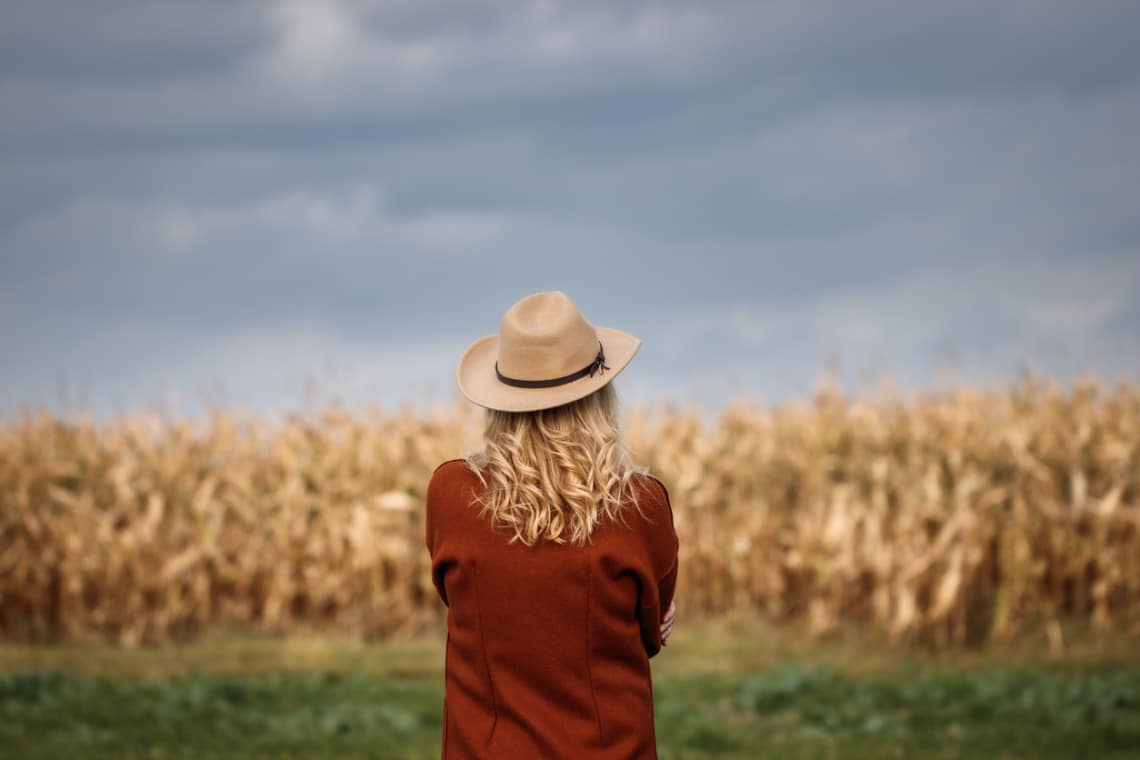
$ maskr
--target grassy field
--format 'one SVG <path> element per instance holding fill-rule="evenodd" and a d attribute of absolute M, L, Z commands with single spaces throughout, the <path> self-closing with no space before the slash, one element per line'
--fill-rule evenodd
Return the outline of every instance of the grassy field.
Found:
<path fill-rule="evenodd" d="M 892 650 L 864 634 L 846 634 L 820 643 L 789 629 L 739 622 L 681 630 L 654 663 L 658 742 L 662 758 L 880 758 L 1007 758 L 1140 757 L 1140 656 L 1126 639 L 1069 646 L 1063 654 L 1052 654 L 1034 638 L 970 653 L 928 652 L 905 646 Z M 229 635 L 177 646 L 129 650 L 74 644 L 50 647 L 2 646 L 0 654 L 0 755 L 15 757 L 439 757 L 442 641 L 436 638 L 374 644 L 324 638 L 271 640 Z"/>

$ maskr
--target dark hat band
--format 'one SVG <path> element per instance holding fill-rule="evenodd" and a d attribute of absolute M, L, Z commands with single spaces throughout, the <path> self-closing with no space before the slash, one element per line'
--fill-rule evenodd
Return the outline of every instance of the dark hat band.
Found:
<path fill-rule="evenodd" d="M 594 360 L 588 365 L 577 371 L 558 378 L 543 380 L 528 380 L 512 378 L 503 375 L 499 370 L 497 360 L 495 364 L 495 371 L 499 381 L 512 386 L 526 388 L 542 388 L 563 385 L 588 375 L 592 377 L 596 372 L 605 370 L 610 368 L 604 363 L 605 359 L 601 342 L 599 340 L 599 350 Z"/>

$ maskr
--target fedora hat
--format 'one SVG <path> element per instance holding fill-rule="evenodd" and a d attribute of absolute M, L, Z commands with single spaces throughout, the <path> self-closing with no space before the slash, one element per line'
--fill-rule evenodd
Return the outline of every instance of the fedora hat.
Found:
<path fill-rule="evenodd" d="M 478 406 L 509 412 L 535 411 L 568 403 L 584 397 L 607 384 L 627 366 L 640 347 L 640 339 L 621 330 L 593 325 L 586 320 L 566 294 L 560 291 L 544 291 L 525 297 L 511 306 L 502 317 L 498 334 L 480 337 L 466 349 L 459 361 L 456 373 L 458 386 L 465 397 Z"/>

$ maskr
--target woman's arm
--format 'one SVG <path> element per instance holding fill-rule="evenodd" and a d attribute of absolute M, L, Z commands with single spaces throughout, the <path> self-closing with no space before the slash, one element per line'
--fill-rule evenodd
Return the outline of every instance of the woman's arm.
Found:
<path fill-rule="evenodd" d="M 650 576 L 645 580 L 651 583 L 652 594 L 643 604 L 638 614 L 644 643 L 649 658 L 658 653 L 672 627 L 670 612 L 673 605 L 678 568 L 678 554 L 679 544 L 674 525 L 672 509 L 667 490 L 660 480 L 654 478 L 656 497 L 649 525 L 649 546 Z"/>
<path fill-rule="evenodd" d="M 448 496 L 448 485 L 445 481 L 445 465 L 454 460 L 448 460 L 437 467 L 430 478 L 425 495 L 425 529 L 424 540 L 431 562 L 431 580 L 444 606 L 449 606 L 444 580 L 445 571 L 454 563 L 445 560 L 441 549 L 442 539 L 441 511 Z"/>

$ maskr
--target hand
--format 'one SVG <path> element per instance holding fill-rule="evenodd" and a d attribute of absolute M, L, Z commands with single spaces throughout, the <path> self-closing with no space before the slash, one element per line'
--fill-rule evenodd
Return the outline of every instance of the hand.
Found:
<path fill-rule="evenodd" d="M 660 627 L 661 635 L 662 645 L 666 645 L 667 641 L 672 629 L 676 613 L 676 605 L 674 600 L 666 612 Z"/>

